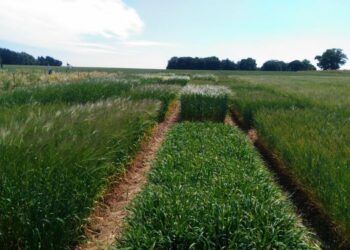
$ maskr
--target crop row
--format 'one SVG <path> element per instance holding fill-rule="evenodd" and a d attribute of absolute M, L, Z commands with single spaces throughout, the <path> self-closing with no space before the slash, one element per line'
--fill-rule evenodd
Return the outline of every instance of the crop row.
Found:
<path fill-rule="evenodd" d="M 294 213 L 291 204 L 280 190 L 273 182 L 271 174 L 266 170 L 256 152 L 243 134 L 235 128 L 223 124 L 205 123 L 193 123 L 185 122 L 175 126 L 171 131 L 157 156 L 149 177 L 149 181 L 146 187 L 136 199 L 130 209 L 131 213 L 127 221 L 128 227 L 116 246 L 117 249 L 318 249 L 318 245 L 313 239 L 312 235 L 303 227 Z"/>
<path fill-rule="evenodd" d="M 25 105 L 0 110 L 0 243 L 1 249 L 64 249 L 75 244 L 82 234 L 82 225 L 89 214 L 92 206 L 108 182 L 109 177 L 123 171 L 125 165 L 139 147 L 140 141 L 156 121 L 159 102 L 149 101 L 136 102 L 123 99 L 116 99 L 91 104 L 67 106 L 62 104 L 32 105 Z"/>
<path fill-rule="evenodd" d="M 298 77 L 299 81 L 290 77 L 278 77 L 278 84 L 274 77 L 264 77 L 254 78 L 249 82 L 231 82 L 230 86 L 236 94 L 233 102 L 235 107 L 241 114 L 245 122 L 256 127 L 260 138 L 269 149 L 279 156 L 289 170 L 295 175 L 314 197 L 336 224 L 340 232 L 349 240 L 350 227 L 349 192 L 350 194 L 349 167 L 350 143 L 349 139 L 350 129 L 349 123 L 350 89 L 346 78 L 314 76 L 310 77 Z"/>
<path fill-rule="evenodd" d="M 8 92 L 4 92 L 0 97 L 0 106 L 12 108 L 10 107 L 21 105 L 34 103 L 43 104 L 61 103 L 70 104 L 81 104 L 89 102 L 94 102 L 110 98 L 121 97 L 130 98 L 134 100 L 150 99 L 162 101 L 162 105 L 160 110 L 158 119 L 161 121 L 164 117 L 169 105 L 176 97 L 181 87 L 174 85 L 141 85 L 132 81 L 119 80 L 117 81 L 109 81 L 105 80 L 99 81 L 94 80 L 84 82 L 64 84 L 47 85 L 34 87 L 20 88 Z"/>
<path fill-rule="evenodd" d="M 171 74 L 163 74 L 157 73 L 159 74 L 142 74 L 136 75 L 141 78 L 142 83 L 147 84 L 176 84 L 181 86 L 185 86 L 190 80 L 190 76 Z"/>
<path fill-rule="evenodd" d="M 0 70 L 0 92 L 5 91 L 12 90 L 16 88 L 21 87 L 37 86 L 45 84 L 52 84 L 73 82 L 84 81 L 91 79 L 96 79 L 115 80 L 121 77 L 121 73 L 111 73 L 92 71 L 94 72 L 56 72 L 53 74 L 49 75 L 46 68 L 26 70 Z"/>
<path fill-rule="evenodd" d="M 181 120 L 199 121 L 208 120 L 222 122 L 226 115 L 228 107 L 229 90 L 225 87 L 220 86 L 202 85 L 188 85 L 184 87 L 181 93 Z"/>

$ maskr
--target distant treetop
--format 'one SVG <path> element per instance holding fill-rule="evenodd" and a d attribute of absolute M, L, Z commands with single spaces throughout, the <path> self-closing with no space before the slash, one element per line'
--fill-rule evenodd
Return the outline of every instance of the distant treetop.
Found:
<path fill-rule="evenodd" d="M 17 65 L 38 65 L 61 66 L 62 62 L 53 58 L 48 56 L 44 57 L 39 57 L 36 59 L 31 55 L 28 54 L 24 52 L 18 52 L 12 51 L 8 49 L 0 48 L 0 60 L 2 64 Z"/>
<path fill-rule="evenodd" d="M 251 71 L 258 70 L 256 60 L 252 58 L 242 59 L 236 63 L 228 59 L 220 60 L 216 57 L 208 57 L 204 58 L 192 57 L 172 57 L 168 62 L 167 69 L 197 70 L 238 70 Z M 270 60 L 264 63 L 260 70 L 267 71 L 301 71 L 316 70 L 315 66 L 311 65 L 310 61 L 306 60 L 301 61 L 297 60 L 287 63 L 277 60 Z"/>
<path fill-rule="evenodd" d="M 343 52 L 342 49 L 338 49 L 334 48 L 333 49 L 329 49 L 327 50 L 321 55 L 315 57 L 315 60 L 317 60 L 320 62 L 316 65 L 319 66 L 321 69 L 326 70 L 336 70 L 340 68 L 341 66 L 345 64 L 348 58 L 347 57 Z"/>
<path fill-rule="evenodd" d="M 256 70 L 256 61 L 251 58 L 244 59 L 237 63 L 228 59 L 220 60 L 216 57 L 208 57 L 204 58 L 192 57 L 172 57 L 168 62 L 167 69 L 177 69 L 200 70 L 239 70 L 237 69 L 244 70 Z"/>

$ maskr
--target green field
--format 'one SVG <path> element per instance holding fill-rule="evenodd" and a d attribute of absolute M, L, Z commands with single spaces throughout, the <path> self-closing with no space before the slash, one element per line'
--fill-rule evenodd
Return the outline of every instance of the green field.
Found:
<path fill-rule="evenodd" d="M 45 67 L 5 67 L 0 74 L 0 244 L 5 249 L 66 249 L 84 240 L 82 229 L 94 205 L 113 178 L 123 171 L 152 127 L 163 120 L 172 102 L 177 99 L 183 100 L 183 120 L 209 120 L 221 122 L 228 106 L 239 113 L 239 118 L 246 128 L 255 128 L 261 141 L 280 159 L 288 170 L 298 179 L 337 226 L 337 230 L 347 239 L 350 233 L 350 72 L 297 72 L 183 71 L 89 68 L 75 68 L 68 72 L 63 68 L 56 68 L 53 75 L 47 76 Z M 128 219 L 130 227 L 117 247 L 134 248 L 144 246 L 162 249 L 177 245 L 187 248 L 214 248 L 229 246 L 233 249 L 269 248 L 280 249 L 306 249 L 317 247 L 310 230 L 302 226 L 287 196 L 281 192 L 254 150 L 237 130 L 220 124 L 187 122 L 177 126 L 170 134 L 159 153 L 147 186 L 130 208 L 135 216 Z M 230 93 L 222 98 L 185 96 L 184 85 L 199 85 L 195 88 L 204 89 L 208 84 L 228 87 Z"/>
<path fill-rule="evenodd" d="M 350 213 L 348 205 L 350 200 L 349 192 L 350 142 L 350 75 L 344 74 L 321 74 L 317 75 L 276 75 L 240 76 L 226 82 L 236 94 L 232 105 L 239 111 L 247 125 L 257 128 L 258 133 L 261 138 L 283 161 L 288 169 L 292 171 L 316 198 L 347 235 L 350 233 Z"/>
<path fill-rule="evenodd" d="M 117 248 L 122 249 L 192 249 L 318 249 L 316 244 L 300 224 L 290 204 L 282 193 L 273 182 L 271 174 L 267 171 L 245 135 L 236 128 L 221 124 L 207 123 L 183 123 L 173 128 L 157 157 L 149 177 L 149 184 L 136 201 L 132 209 L 132 215 L 128 222 L 129 227 Z"/>

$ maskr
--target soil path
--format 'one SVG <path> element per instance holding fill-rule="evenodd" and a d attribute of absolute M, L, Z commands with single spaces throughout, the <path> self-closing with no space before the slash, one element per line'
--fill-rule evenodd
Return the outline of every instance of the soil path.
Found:
<path fill-rule="evenodd" d="M 121 180 L 107 191 L 103 199 L 103 203 L 96 207 L 90 219 L 89 225 L 85 228 L 85 232 L 87 239 L 86 243 L 77 247 L 78 250 L 87 250 L 108 249 L 120 235 L 124 227 L 124 219 L 127 215 L 126 207 L 140 191 L 141 191 L 147 180 L 147 174 L 151 168 L 151 164 L 155 157 L 157 152 L 165 138 L 166 134 L 171 127 L 178 119 L 180 107 L 180 105 L 177 101 L 171 108 L 164 122 L 156 125 L 149 140 L 141 146 L 141 148 L 128 168 L 125 174 Z"/>
<path fill-rule="evenodd" d="M 252 143 L 260 154 L 266 165 L 273 174 L 277 183 L 288 195 L 296 208 L 297 212 L 302 219 L 304 224 L 312 228 L 321 242 L 322 249 L 329 250 L 336 250 L 334 249 L 346 250 L 350 249 L 350 242 L 347 236 L 344 237 L 344 233 L 339 231 L 338 227 L 330 218 L 327 213 L 317 201 L 309 190 L 300 182 L 296 176 L 287 169 L 282 161 L 272 152 L 268 148 L 259 138 L 255 129 L 246 125 L 239 120 L 239 115 L 235 110 L 231 110 L 231 117 L 227 117 L 225 123 L 238 127 L 245 132 Z"/>

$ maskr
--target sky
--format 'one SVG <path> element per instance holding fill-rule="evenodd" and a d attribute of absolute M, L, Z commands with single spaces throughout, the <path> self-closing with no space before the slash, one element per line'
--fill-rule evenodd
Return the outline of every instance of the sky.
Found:
<path fill-rule="evenodd" d="M 136 68 L 165 68 L 168 60 L 173 56 L 194 56 L 199 57 L 216 56 L 222 59 L 228 58 L 236 62 L 242 58 L 253 57 L 260 67 L 266 60 L 273 59 L 288 61 L 307 59 L 316 65 L 315 56 L 322 54 L 327 48 L 341 48 L 350 57 L 350 0 L 344 0 L 198 0 L 25 0 L 0 0 L 0 47 L 8 48 L 17 51 L 24 51 L 35 56 L 44 56 L 49 55 L 75 66 Z M 342 68 L 350 70 L 350 61 Z"/>

